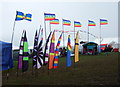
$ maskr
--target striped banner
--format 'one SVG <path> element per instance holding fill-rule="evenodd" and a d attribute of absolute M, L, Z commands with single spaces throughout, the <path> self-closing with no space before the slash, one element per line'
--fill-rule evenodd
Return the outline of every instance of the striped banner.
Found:
<path fill-rule="evenodd" d="M 58 59 L 59 49 L 60 43 L 62 39 L 62 34 L 61 34 L 58 40 L 55 52 L 54 63 L 54 69 L 58 67 Z"/>
<path fill-rule="evenodd" d="M 52 69 L 53 67 L 53 63 L 55 51 L 54 49 L 55 47 L 55 32 L 53 32 L 51 40 L 50 47 L 49 58 L 49 62 L 48 69 Z"/>

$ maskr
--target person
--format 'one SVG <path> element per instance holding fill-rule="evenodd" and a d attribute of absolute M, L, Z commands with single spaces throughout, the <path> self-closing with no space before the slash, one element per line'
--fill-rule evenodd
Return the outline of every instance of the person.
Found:
<path fill-rule="evenodd" d="M 106 46 L 105 48 L 106 56 L 108 56 L 109 48 Z"/>

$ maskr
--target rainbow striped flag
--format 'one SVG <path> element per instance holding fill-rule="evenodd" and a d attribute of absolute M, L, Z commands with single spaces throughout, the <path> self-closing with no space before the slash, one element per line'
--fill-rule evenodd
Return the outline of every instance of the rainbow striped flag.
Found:
<path fill-rule="evenodd" d="M 74 21 L 74 27 L 81 27 L 82 26 L 80 22 L 78 22 Z"/>
<path fill-rule="evenodd" d="M 58 59 L 59 49 L 60 43 L 62 39 L 62 34 L 61 34 L 58 40 L 55 52 L 54 63 L 54 69 L 58 67 Z"/>
<path fill-rule="evenodd" d="M 48 63 L 48 69 L 52 69 L 53 67 L 53 63 L 55 51 L 54 52 L 55 40 L 55 32 L 53 32 L 51 40 L 50 46 L 49 59 L 48 58 L 49 62 L 48 61 L 49 65 Z"/>
<path fill-rule="evenodd" d="M 105 19 L 100 19 L 100 25 L 104 25 L 108 24 L 108 21 Z"/>
<path fill-rule="evenodd" d="M 59 19 L 53 19 L 55 20 L 51 20 L 50 23 L 51 24 L 59 24 Z"/>
<path fill-rule="evenodd" d="M 69 25 L 71 25 L 71 21 L 67 20 L 64 20 L 63 18 L 63 25 L 71 26 Z"/>
<path fill-rule="evenodd" d="M 32 14 L 28 14 L 30 13 L 26 14 L 22 13 L 24 12 L 16 11 L 16 17 L 15 21 L 26 20 L 31 21 Z"/>
<path fill-rule="evenodd" d="M 88 20 L 88 26 L 96 26 L 95 22 L 90 20 Z"/>
<path fill-rule="evenodd" d="M 55 18 L 55 14 L 48 13 L 44 13 L 45 21 L 48 21 L 56 19 Z"/>
<path fill-rule="evenodd" d="M 70 41 L 70 36 L 69 34 L 68 38 L 67 51 L 67 67 L 70 67 L 72 65 L 71 56 L 71 51 L 72 49 Z"/>

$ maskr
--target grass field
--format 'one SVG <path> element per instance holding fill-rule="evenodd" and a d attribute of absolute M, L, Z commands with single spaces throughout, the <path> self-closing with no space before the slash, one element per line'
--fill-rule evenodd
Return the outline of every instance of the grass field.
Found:
<path fill-rule="evenodd" d="M 20 71 L 19 70 L 18 75 L 17 77 L 16 70 L 16 62 L 17 64 L 16 60 L 14 63 L 15 67 L 8 72 L 10 73 L 7 81 L 6 76 L 6 72 L 8 71 L 3 71 L 2 76 L 3 81 L 2 83 L 3 87 L 5 85 L 119 85 L 118 78 L 118 53 L 111 52 L 107 57 L 104 53 L 97 55 L 80 55 L 80 61 L 76 63 L 72 63 L 72 66 L 70 67 L 66 67 L 66 58 L 59 58 L 59 66 L 57 69 L 53 69 L 48 71 L 47 66 L 44 66 L 42 67 L 38 70 L 34 70 L 32 75 L 31 61 L 30 63 L 29 61 L 29 69 L 27 72 L 23 73 Z M 73 61 L 73 56 L 72 59 Z"/>

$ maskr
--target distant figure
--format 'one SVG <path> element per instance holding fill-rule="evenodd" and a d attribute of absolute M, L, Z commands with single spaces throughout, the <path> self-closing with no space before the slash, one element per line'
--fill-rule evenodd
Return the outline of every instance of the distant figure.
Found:
<path fill-rule="evenodd" d="M 109 48 L 106 46 L 105 48 L 106 56 L 108 56 Z"/>

